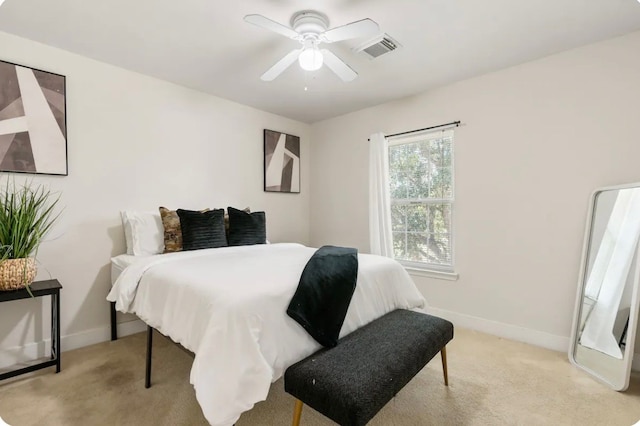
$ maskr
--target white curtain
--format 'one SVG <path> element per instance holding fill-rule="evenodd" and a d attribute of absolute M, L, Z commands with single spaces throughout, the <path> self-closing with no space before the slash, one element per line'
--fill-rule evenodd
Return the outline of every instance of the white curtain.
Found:
<path fill-rule="evenodd" d="M 370 247 L 371 253 L 388 257 L 393 257 L 393 248 L 390 205 L 388 145 L 387 139 L 383 133 L 377 133 L 370 136 L 369 195 L 369 215 Z"/>
<path fill-rule="evenodd" d="M 586 296 L 596 301 L 592 311 L 589 315 L 580 339 L 581 344 L 619 359 L 623 359 L 623 354 L 613 333 L 613 329 L 629 274 L 640 235 L 640 189 L 620 190 L 617 198 L 590 274 L 587 283 L 585 291 Z"/>

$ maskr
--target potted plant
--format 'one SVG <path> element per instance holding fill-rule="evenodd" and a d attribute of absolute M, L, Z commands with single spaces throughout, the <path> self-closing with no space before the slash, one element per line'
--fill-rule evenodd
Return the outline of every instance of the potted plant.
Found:
<path fill-rule="evenodd" d="M 54 215 L 54 208 L 59 200 L 59 196 L 53 193 L 43 185 L 28 182 L 19 188 L 13 180 L 7 180 L 6 184 L 0 192 L 0 291 L 13 290 L 25 288 L 30 292 L 29 286 L 36 277 L 36 265 L 35 256 L 42 239 L 57 219 L 60 213 Z"/>

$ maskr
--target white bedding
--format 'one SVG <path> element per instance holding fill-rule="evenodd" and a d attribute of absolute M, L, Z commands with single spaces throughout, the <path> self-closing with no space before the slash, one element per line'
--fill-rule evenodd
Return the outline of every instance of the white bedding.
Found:
<path fill-rule="evenodd" d="M 111 258 L 111 283 L 113 287 L 117 279 L 120 275 L 126 268 L 142 258 L 144 258 L 140 256 L 136 256 L 127 254 L 123 254 Z M 143 257 L 147 258 L 148 256 Z"/>
<path fill-rule="evenodd" d="M 197 399 L 207 420 L 214 426 L 232 426 L 242 413 L 252 408 L 255 403 L 266 399 L 270 384 L 279 378 L 287 367 L 318 350 L 320 346 L 300 325 L 286 315 L 286 309 L 297 287 L 301 273 L 315 249 L 289 243 L 221 248 L 164 254 L 140 259 L 124 270 L 116 281 L 108 297 L 120 311 L 135 313 L 148 324 L 195 353 L 190 379 L 195 388 Z M 399 308 L 423 308 L 426 302 L 402 266 L 392 259 L 359 253 L 359 269 L 356 289 L 341 332 L 343 336 L 392 310 Z"/>

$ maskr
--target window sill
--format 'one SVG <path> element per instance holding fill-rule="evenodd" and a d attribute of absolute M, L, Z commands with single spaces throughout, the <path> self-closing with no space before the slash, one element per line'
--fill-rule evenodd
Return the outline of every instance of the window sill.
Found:
<path fill-rule="evenodd" d="M 429 269 L 422 269 L 414 267 L 405 266 L 403 265 L 405 269 L 410 275 L 415 276 L 431 278 L 453 281 L 457 281 L 459 277 L 459 273 L 451 272 L 440 271 Z"/>

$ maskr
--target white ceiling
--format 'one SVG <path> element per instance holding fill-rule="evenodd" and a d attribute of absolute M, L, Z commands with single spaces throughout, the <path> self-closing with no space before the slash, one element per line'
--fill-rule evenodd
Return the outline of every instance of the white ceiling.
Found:
<path fill-rule="evenodd" d="M 338 0 L 317 1 L 307 0 L 7 0 L 0 8 L 0 30 L 50 45 L 304 122 L 314 122 L 427 90 L 431 88 L 640 29 L 640 5 L 637 0 Z M 293 12 L 314 8 L 328 15 L 331 27 L 370 17 L 385 31 L 401 43 L 403 48 L 374 60 L 352 53 L 349 49 L 363 40 L 347 41 L 327 46 L 360 73 L 356 81 L 345 83 L 324 67 L 315 73 L 303 72 L 296 63 L 272 83 L 260 81 L 259 76 L 284 55 L 297 46 L 296 42 L 244 22 L 243 15 L 257 13 L 288 25 Z"/>

